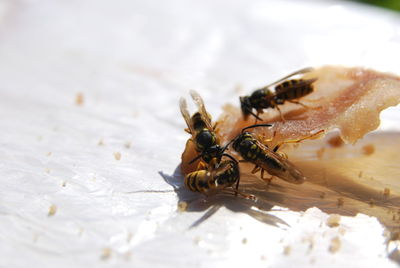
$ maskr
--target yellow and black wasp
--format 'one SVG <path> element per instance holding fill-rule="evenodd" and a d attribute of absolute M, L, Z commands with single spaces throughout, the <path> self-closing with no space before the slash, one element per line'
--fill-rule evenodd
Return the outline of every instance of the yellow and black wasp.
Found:
<path fill-rule="evenodd" d="M 249 96 L 244 96 L 240 97 L 241 108 L 244 119 L 247 120 L 248 116 L 252 115 L 258 120 L 263 121 L 258 115 L 262 113 L 264 109 L 271 108 L 276 108 L 279 112 L 282 121 L 285 121 L 280 109 L 279 106 L 285 103 L 285 101 L 305 106 L 297 100 L 311 93 L 312 93 L 314 89 L 313 84 L 318 78 L 306 79 L 296 79 L 286 80 L 293 76 L 306 73 L 312 71 L 312 68 L 304 68 L 286 76 L 273 83 L 255 91 Z M 274 92 L 270 88 L 275 85 Z M 254 108 L 257 113 L 252 112 Z"/>
<path fill-rule="evenodd" d="M 209 163 L 213 158 L 217 158 L 219 163 L 220 158 L 222 154 L 222 149 L 219 144 L 219 140 L 212 125 L 211 120 L 211 116 L 207 112 L 203 101 L 201 97 L 197 92 L 192 90 L 190 92 L 191 96 L 195 103 L 198 107 L 198 111 L 191 116 L 188 111 L 187 106 L 186 100 L 183 98 L 180 99 L 180 109 L 182 116 L 183 116 L 188 127 L 189 128 L 185 129 L 188 133 L 192 135 L 191 140 L 195 145 L 195 150 L 199 153 L 199 157 L 197 157 L 190 162 L 193 162 L 201 157 L 205 163 Z"/>
<path fill-rule="evenodd" d="M 288 182 L 296 184 L 300 184 L 304 182 L 306 178 L 296 167 L 281 154 L 277 152 L 281 145 L 285 143 L 296 143 L 320 134 L 323 130 L 309 136 L 296 140 L 282 141 L 284 142 L 279 143 L 272 149 L 258 140 L 252 132 L 244 131 L 251 128 L 260 127 L 270 127 L 270 124 L 256 124 L 243 128 L 239 135 L 228 143 L 227 146 L 232 143 L 233 149 L 239 153 L 244 160 L 243 162 L 250 162 L 256 165 L 255 166 L 251 173 L 254 174 L 261 170 L 261 178 L 264 179 L 264 171 L 267 171 L 272 177 L 267 180 L 271 180 L 274 175 Z"/>
<path fill-rule="evenodd" d="M 185 176 L 184 183 L 188 189 L 194 192 L 199 192 L 208 196 L 216 193 L 225 189 L 229 187 L 235 187 L 231 189 L 236 193 L 246 198 L 253 198 L 253 196 L 244 194 L 238 191 L 238 188 L 240 180 L 240 172 L 239 165 L 238 161 L 231 156 L 227 154 L 222 154 L 230 159 L 219 161 L 218 163 L 215 157 L 207 166 L 206 169 L 201 169 L 190 173 Z"/>

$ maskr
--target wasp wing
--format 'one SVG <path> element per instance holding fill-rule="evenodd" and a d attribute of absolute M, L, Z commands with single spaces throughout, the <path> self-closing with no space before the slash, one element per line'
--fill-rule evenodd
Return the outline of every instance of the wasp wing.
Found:
<path fill-rule="evenodd" d="M 287 93 L 289 91 L 297 90 L 303 87 L 308 86 L 315 82 L 318 79 L 316 78 L 311 78 L 313 79 L 299 80 L 294 80 L 298 82 L 296 83 L 294 83 L 291 81 L 284 82 L 280 84 L 275 87 L 275 95 L 278 95 Z M 285 83 L 288 83 L 286 86 Z"/>
<path fill-rule="evenodd" d="M 195 133 L 192 122 L 190 115 L 188 111 L 187 104 L 186 100 L 184 98 L 180 98 L 180 110 L 183 117 L 188 127 L 191 134 L 193 135 Z"/>
<path fill-rule="evenodd" d="M 263 89 L 265 89 L 277 84 L 292 77 L 296 75 L 302 74 L 310 72 L 314 70 L 315 69 L 311 67 L 307 67 L 296 71 L 284 77 L 283 77 L 276 81 L 270 84 L 263 87 Z"/>
<path fill-rule="evenodd" d="M 270 175 L 278 177 L 288 182 L 296 184 L 300 184 L 304 182 L 306 178 L 298 169 L 295 165 L 288 160 L 272 150 L 257 140 L 258 146 L 262 149 L 265 156 L 265 159 L 257 161 L 256 160 L 256 164 L 267 171 Z"/>
<path fill-rule="evenodd" d="M 206 124 L 207 128 L 211 131 L 213 131 L 213 129 L 210 116 L 207 112 L 205 108 L 204 102 L 200 95 L 195 91 L 191 89 L 190 94 L 191 96 L 194 101 L 198 107 L 200 113 L 203 120 Z"/>

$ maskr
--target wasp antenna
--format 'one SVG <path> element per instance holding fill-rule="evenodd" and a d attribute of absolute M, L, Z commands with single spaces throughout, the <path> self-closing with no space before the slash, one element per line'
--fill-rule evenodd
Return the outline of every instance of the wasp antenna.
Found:
<path fill-rule="evenodd" d="M 224 153 L 223 152 L 222 156 L 225 156 L 229 158 L 237 164 L 238 164 L 238 161 L 232 156 L 228 154 Z"/>
<path fill-rule="evenodd" d="M 262 127 L 270 127 L 273 125 L 269 124 L 256 124 L 248 126 L 244 128 L 243 128 L 241 132 L 243 133 L 244 131 L 251 128 Z"/>

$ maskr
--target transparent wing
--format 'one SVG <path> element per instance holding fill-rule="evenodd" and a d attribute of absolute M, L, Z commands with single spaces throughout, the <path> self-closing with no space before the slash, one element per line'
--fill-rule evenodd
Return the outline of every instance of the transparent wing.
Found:
<path fill-rule="evenodd" d="M 277 84 L 287 79 L 296 75 L 307 73 L 313 70 L 315 70 L 311 67 L 307 67 L 294 72 L 270 84 L 263 87 L 263 89 L 265 89 Z"/>
<path fill-rule="evenodd" d="M 186 100 L 184 98 L 180 98 L 180 110 L 183 117 L 188 127 L 191 134 L 193 135 L 195 132 L 192 125 L 192 121 L 190 115 L 188 111 L 187 104 Z"/>
<path fill-rule="evenodd" d="M 200 113 L 204 122 L 206 123 L 207 127 L 210 131 L 213 131 L 213 129 L 210 116 L 207 112 L 205 108 L 204 102 L 200 95 L 195 91 L 191 89 L 190 94 L 191 96 L 198 107 Z"/>
<path fill-rule="evenodd" d="M 265 145 L 261 143 L 258 139 L 257 142 L 260 147 L 270 160 L 269 162 L 275 165 L 263 165 L 263 163 L 256 163 L 263 168 L 270 174 L 291 183 L 298 184 L 303 183 L 306 178 L 297 168 L 297 167 L 288 160 L 284 158 L 277 153 L 273 151 Z M 274 168 L 271 167 L 274 166 Z"/>
<path fill-rule="evenodd" d="M 317 80 L 317 78 L 313 78 L 311 79 L 303 80 L 298 82 L 298 83 L 290 85 L 289 87 L 284 87 L 278 88 L 280 89 L 275 88 L 275 94 L 278 95 L 284 93 L 288 92 L 286 91 L 296 90 L 305 86 L 309 86 L 310 85 Z"/>

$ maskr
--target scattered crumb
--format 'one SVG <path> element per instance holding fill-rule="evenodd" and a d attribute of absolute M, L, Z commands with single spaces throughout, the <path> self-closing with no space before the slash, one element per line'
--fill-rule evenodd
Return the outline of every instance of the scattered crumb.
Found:
<path fill-rule="evenodd" d="M 126 142 L 124 146 L 126 147 L 124 148 L 130 149 L 131 147 L 131 142 Z"/>
<path fill-rule="evenodd" d="M 344 142 L 340 136 L 341 135 L 336 135 L 331 138 L 327 140 L 327 142 L 330 146 L 335 147 L 339 147 L 343 146 Z"/>
<path fill-rule="evenodd" d="M 48 212 L 48 216 L 52 216 L 55 215 L 56 211 L 57 211 L 57 207 L 53 204 L 54 205 L 51 205 Z"/>
<path fill-rule="evenodd" d="M 83 232 L 84 232 L 84 228 L 80 227 L 79 229 L 78 236 L 82 236 Z"/>
<path fill-rule="evenodd" d="M 66 181 L 63 181 L 62 185 L 60 186 L 65 187 L 66 187 Z"/>
<path fill-rule="evenodd" d="M 100 146 L 104 145 L 103 139 L 102 138 L 99 140 L 97 145 Z"/>
<path fill-rule="evenodd" d="M 120 160 L 121 158 L 121 153 L 120 152 L 116 152 L 115 151 L 114 156 L 116 160 Z"/>
<path fill-rule="evenodd" d="M 133 233 L 129 232 L 127 236 L 127 243 L 129 243 L 133 237 Z"/>
<path fill-rule="evenodd" d="M 325 192 L 321 192 L 320 194 L 320 198 L 323 199 L 325 198 L 326 194 Z"/>
<path fill-rule="evenodd" d="M 38 136 L 37 139 L 37 141 L 40 141 L 38 142 L 42 141 L 43 137 L 42 136 Z"/>
<path fill-rule="evenodd" d="M 337 206 L 340 207 L 344 205 L 344 199 L 342 198 L 338 198 L 337 201 Z"/>
<path fill-rule="evenodd" d="M 345 229 L 340 227 L 338 230 L 338 231 L 340 235 L 344 235 L 346 232 L 346 230 Z"/>
<path fill-rule="evenodd" d="M 104 248 L 102 252 L 101 258 L 102 260 L 106 260 L 110 258 L 112 251 L 110 248 Z"/>
<path fill-rule="evenodd" d="M 285 246 L 283 250 L 283 254 L 286 256 L 290 255 L 291 251 L 291 247 L 288 245 L 289 246 Z"/>
<path fill-rule="evenodd" d="M 47 155 L 47 156 L 51 156 L 52 154 L 52 152 L 48 152 Z"/>
<path fill-rule="evenodd" d="M 188 204 L 188 203 L 184 201 L 180 201 L 179 203 L 178 201 L 178 210 L 179 212 L 183 212 L 187 210 Z"/>
<path fill-rule="evenodd" d="M 316 154 L 318 159 L 322 159 L 325 152 L 325 147 L 322 147 L 316 151 Z"/>
<path fill-rule="evenodd" d="M 200 237 L 198 236 L 196 236 L 193 240 L 194 244 L 199 245 L 201 241 Z"/>
<path fill-rule="evenodd" d="M 371 208 L 375 206 L 375 202 L 372 198 L 371 200 L 370 198 L 369 205 Z"/>
<path fill-rule="evenodd" d="M 331 243 L 329 247 L 329 251 L 332 253 L 335 253 L 340 249 L 341 245 L 341 241 L 339 237 L 334 237 L 333 239 L 332 237 Z"/>
<path fill-rule="evenodd" d="M 83 105 L 84 102 L 84 98 L 82 93 L 77 93 L 75 99 L 75 104 L 79 106 Z"/>
<path fill-rule="evenodd" d="M 369 155 L 373 154 L 375 150 L 375 146 L 371 144 L 370 144 L 363 146 L 362 149 L 363 154 L 368 155 Z"/>
<path fill-rule="evenodd" d="M 243 86 L 240 84 L 236 84 L 234 87 L 233 91 L 237 94 L 239 94 L 243 93 Z"/>
<path fill-rule="evenodd" d="M 340 220 L 341 219 L 340 215 L 336 214 L 331 214 L 333 215 L 330 215 L 326 221 L 327 226 L 332 227 L 330 228 L 339 226 Z"/>
<path fill-rule="evenodd" d="M 247 238 L 243 238 L 242 240 L 242 244 L 246 244 L 247 242 Z"/>
<path fill-rule="evenodd" d="M 49 174 L 51 170 L 49 169 L 51 168 L 47 168 L 44 170 L 46 171 L 44 172 Z"/>
<path fill-rule="evenodd" d="M 383 194 L 385 197 L 389 197 L 390 193 L 390 189 L 388 188 L 384 188 L 383 193 Z"/>
<path fill-rule="evenodd" d="M 361 170 L 358 175 L 359 179 L 360 178 L 363 176 L 363 172 Z"/>
<path fill-rule="evenodd" d="M 140 115 L 139 111 L 134 111 L 132 114 L 133 117 L 136 118 Z"/>

